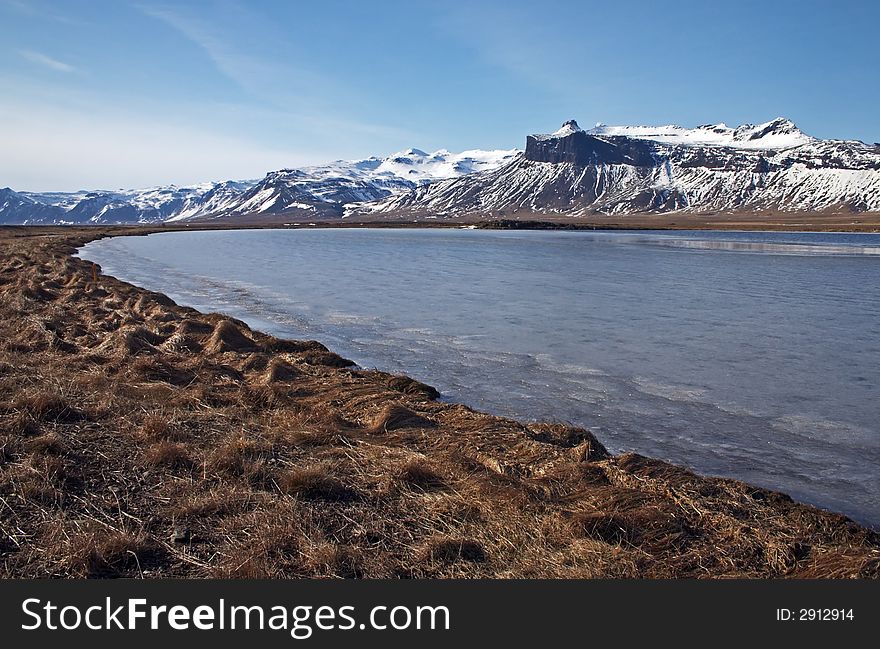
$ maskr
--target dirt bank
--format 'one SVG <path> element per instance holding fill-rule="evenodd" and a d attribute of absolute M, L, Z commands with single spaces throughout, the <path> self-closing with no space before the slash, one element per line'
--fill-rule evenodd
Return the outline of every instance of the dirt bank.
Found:
<path fill-rule="evenodd" d="M 701 477 L 678 467 L 632 454 L 611 457 L 589 432 L 562 425 L 527 425 L 438 401 L 432 388 L 403 377 L 358 369 L 316 342 L 279 340 L 219 314 L 204 314 L 99 273 L 93 265 L 70 256 L 76 247 L 93 238 L 134 229 L 0 228 L 0 572 L 1 576 L 464 577 L 877 577 L 880 572 L 880 536 L 840 516 L 793 502 L 786 496 L 736 481 Z"/>

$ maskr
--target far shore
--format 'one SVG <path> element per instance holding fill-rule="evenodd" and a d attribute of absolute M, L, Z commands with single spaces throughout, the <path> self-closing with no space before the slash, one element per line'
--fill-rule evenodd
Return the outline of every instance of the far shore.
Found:
<path fill-rule="evenodd" d="M 557 423 L 527 424 L 439 401 L 436 390 L 411 378 L 360 369 L 317 342 L 281 340 L 221 314 L 200 312 L 101 273 L 99 267 L 71 255 L 85 243 L 110 236 L 198 230 L 313 226 L 291 219 L 279 223 L 227 223 L 114 226 L 8 226 L 0 228 L 0 480 L 4 494 L 0 523 L 0 577 L 145 577 L 616 578 L 777 577 L 880 578 L 880 535 L 843 516 L 795 502 L 789 496 L 731 479 L 708 477 L 634 453 L 612 456 L 589 431 Z M 792 229 L 796 219 L 759 222 L 727 219 L 683 222 L 673 221 L 577 221 L 578 229 Z M 441 227 L 570 228 L 572 223 L 542 219 L 525 222 L 314 222 L 316 227 Z M 845 228 L 842 220 L 811 220 L 811 230 L 880 231 L 880 217 Z"/>
<path fill-rule="evenodd" d="M 316 218 L 302 213 L 265 216 L 231 216 L 194 221 L 145 224 L 95 225 L 1 225 L 0 230 L 14 232 L 20 228 L 37 228 L 48 232 L 58 228 L 65 230 L 70 228 L 99 229 L 102 233 L 113 232 L 132 234 L 173 231 L 319 227 L 324 228 L 453 228 L 471 226 L 483 229 L 551 230 L 687 230 L 880 233 L 880 213 L 800 213 L 778 212 L 758 214 L 709 214 L 675 213 L 612 215 L 593 214 L 581 217 L 572 217 L 521 211 L 511 213 L 447 218 L 427 218 L 423 215 L 377 215 L 373 218 L 360 216 L 355 221 L 344 218 Z"/>

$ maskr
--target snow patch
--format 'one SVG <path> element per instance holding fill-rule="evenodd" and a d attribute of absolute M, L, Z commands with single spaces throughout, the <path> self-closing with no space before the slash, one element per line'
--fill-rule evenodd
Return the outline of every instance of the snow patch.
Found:
<path fill-rule="evenodd" d="M 652 126 L 610 126 L 601 124 L 587 131 L 588 135 L 603 136 L 622 136 L 637 139 L 645 139 L 672 145 L 687 146 L 705 146 L 755 150 L 778 150 L 795 147 L 814 142 L 816 139 L 803 133 L 791 121 L 784 118 L 778 118 L 765 123 L 756 125 L 747 124 L 732 128 L 723 123 L 687 128 L 676 125 Z"/>

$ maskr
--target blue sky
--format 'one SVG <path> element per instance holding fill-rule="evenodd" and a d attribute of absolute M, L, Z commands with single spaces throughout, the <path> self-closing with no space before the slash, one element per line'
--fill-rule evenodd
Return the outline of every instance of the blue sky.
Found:
<path fill-rule="evenodd" d="M 759 123 L 783 114 L 815 136 L 880 141 L 880 49 L 877 45 L 880 3 L 867 1 L 653 2 L 635 0 L 508 2 L 351 1 L 289 2 L 218 0 L 200 2 L 0 0 L 0 185 L 30 191 L 131 187 L 257 177 L 274 168 L 385 154 L 414 146 L 425 150 L 523 147 L 526 133 L 554 131 L 562 121 L 653 124 Z"/>

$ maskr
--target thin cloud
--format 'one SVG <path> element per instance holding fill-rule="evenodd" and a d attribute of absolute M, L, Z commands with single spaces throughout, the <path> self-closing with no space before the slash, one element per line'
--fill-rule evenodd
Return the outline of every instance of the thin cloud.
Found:
<path fill-rule="evenodd" d="M 68 73 L 76 72 L 78 68 L 42 53 L 30 50 L 19 50 L 19 55 L 26 60 L 56 71 Z"/>
<path fill-rule="evenodd" d="M 504 12 L 498 12 L 497 8 L 476 2 L 468 4 L 458 4 L 438 16 L 437 27 L 443 32 L 474 52 L 483 62 L 502 70 L 521 82 L 527 83 L 536 90 L 548 92 L 563 98 L 580 98 L 583 88 L 573 88 L 570 77 L 566 74 L 567 67 L 580 65 L 572 61 L 570 44 L 564 36 L 565 26 L 553 25 L 552 29 L 540 21 L 535 20 L 528 10 L 515 6 L 505 7 Z"/>
<path fill-rule="evenodd" d="M 34 2 L 27 3 L 20 0 L 2 0 L 2 6 L 20 14 L 36 18 L 41 18 L 71 25 L 81 25 L 85 24 L 84 22 L 66 15 L 58 13 L 46 6 L 33 3 Z"/>
<path fill-rule="evenodd" d="M 139 4 L 135 6 L 146 15 L 162 22 L 202 50 L 218 71 L 265 106 L 273 106 L 276 114 L 329 133 L 335 131 L 383 137 L 412 138 L 415 134 L 399 127 L 368 122 L 342 114 L 329 107 L 336 105 L 356 105 L 357 101 L 337 84 L 314 72 L 286 61 L 282 63 L 256 54 L 252 42 L 250 48 L 237 41 L 239 34 L 224 30 L 220 23 L 173 6 Z M 248 24 L 249 30 L 238 30 L 264 34 L 266 41 L 271 41 L 274 27 L 246 7 L 234 2 L 222 4 L 223 11 L 240 25 Z"/>
<path fill-rule="evenodd" d="M 202 50 L 219 72 L 247 91 L 257 95 L 265 93 L 267 88 L 276 85 L 270 82 L 285 79 L 288 84 L 296 83 L 301 87 L 320 87 L 323 80 L 306 70 L 288 65 L 282 66 L 250 53 L 244 52 L 234 44 L 237 35 L 225 33 L 216 25 L 198 15 L 174 7 L 137 5 L 138 9 L 147 15 L 162 22 Z M 235 12 L 238 22 L 253 22 L 254 18 L 247 10 L 235 4 L 226 4 L 226 11 Z"/>

